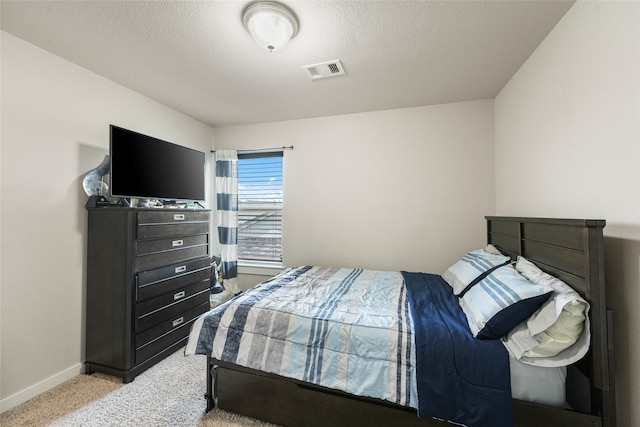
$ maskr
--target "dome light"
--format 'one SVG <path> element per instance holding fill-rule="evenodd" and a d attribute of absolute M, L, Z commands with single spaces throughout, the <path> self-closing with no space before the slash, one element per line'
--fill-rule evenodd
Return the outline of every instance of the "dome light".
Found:
<path fill-rule="evenodd" d="M 250 4 L 243 10 L 242 17 L 243 25 L 251 34 L 256 42 L 262 47 L 270 51 L 278 50 L 285 46 L 298 32 L 298 21 L 296 16 L 293 11 L 284 5 L 275 2 L 267 1 L 259 1 Z"/>

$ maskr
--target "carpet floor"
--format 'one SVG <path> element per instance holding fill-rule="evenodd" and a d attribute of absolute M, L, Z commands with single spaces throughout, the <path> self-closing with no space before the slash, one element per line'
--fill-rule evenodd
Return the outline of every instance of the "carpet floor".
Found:
<path fill-rule="evenodd" d="M 206 356 L 183 356 L 183 350 L 180 350 L 139 375 L 132 383 L 122 384 L 120 379 L 102 374 L 80 375 L 0 415 L 0 427 L 15 427 L 62 427 L 73 426 L 102 427 L 122 426 L 141 427 L 246 427 L 266 427 L 274 425 L 216 409 L 205 414 L 206 403 L 204 396 L 206 389 L 206 379 L 205 374 Z"/>

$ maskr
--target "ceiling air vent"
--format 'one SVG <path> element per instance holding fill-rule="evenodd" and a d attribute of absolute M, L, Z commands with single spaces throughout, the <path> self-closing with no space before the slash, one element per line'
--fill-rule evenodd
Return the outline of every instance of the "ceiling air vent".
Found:
<path fill-rule="evenodd" d="M 345 74 L 343 66 L 339 60 L 334 60 L 321 63 L 303 66 L 302 68 L 305 69 L 310 79 L 312 80 L 335 76 L 341 75 Z"/>

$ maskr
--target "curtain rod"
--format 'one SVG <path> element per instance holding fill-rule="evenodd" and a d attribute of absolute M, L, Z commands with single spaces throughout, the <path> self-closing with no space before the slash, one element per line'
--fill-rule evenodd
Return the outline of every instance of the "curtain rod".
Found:
<path fill-rule="evenodd" d="M 284 146 L 280 147 L 268 148 L 249 150 L 237 150 L 238 153 L 247 154 L 270 151 L 287 150 L 293 150 L 295 146 Z M 211 150 L 211 153 L 215 153 L 217 151 L 215 150 Z"/>

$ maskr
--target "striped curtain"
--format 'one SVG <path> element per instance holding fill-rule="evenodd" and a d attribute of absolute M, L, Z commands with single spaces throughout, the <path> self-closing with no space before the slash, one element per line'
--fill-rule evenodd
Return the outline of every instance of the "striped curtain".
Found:
<path fill-rule="evenodd" d="M 216 150 L 215 155 L 215 181 L 217 208 L 217 221 L 218 237 L 221 249 L 223 282 L 225 289 L 235 294 L 239 294 L 240 290 L 237 281 L 237 258 L 238 204 L 238 173 L 237 154 L 235 150 Z"/>

